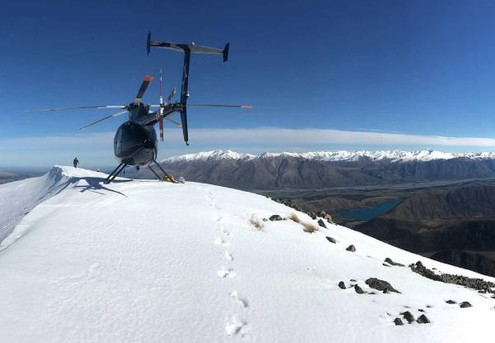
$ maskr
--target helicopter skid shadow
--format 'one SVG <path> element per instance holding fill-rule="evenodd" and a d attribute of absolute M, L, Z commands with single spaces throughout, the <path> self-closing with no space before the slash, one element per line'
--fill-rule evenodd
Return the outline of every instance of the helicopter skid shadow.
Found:
<path fill-rule="evenodd" d="M 90 191 L 98 194 L 105 195 L 101 190 L 110 192 L 115 193 L 127 197 L 124 193 L 111 189 L 107 187 L 103 186 L 104 178 L 94 177 L 82 177 L 76 179 L 76 181 L 83 180 L 87 182 L 87 185 L 79 185 L 74 188 L 81 188 L 80 192 Z M 133 180 L 114 180 L 113 183 L 131 182 Z"/>

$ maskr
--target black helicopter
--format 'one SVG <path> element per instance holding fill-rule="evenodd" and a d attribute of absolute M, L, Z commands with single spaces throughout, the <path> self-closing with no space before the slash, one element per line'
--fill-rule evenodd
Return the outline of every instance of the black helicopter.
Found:
<path fill-rule="evenodd" d="M 222 55 L 224 63 L 228 60 L 229 48 L 229 43 L 222 49 L 200 46 L 193 44 L 179 44 L 167 42 L 151 41 L 151 31 L 147 38 L 147 52 L 149 55 L 151 47 L 170 49 L 184 53 L 184 62 L 180 98 L 179 102 L 171 102 L 176 92 L 174 88 L 164 102 L 162 95 L 162 75 L 160 71 L 160 96 L 158 105 L 145 105 L 141 101 L 153 77 L 148 75 L 144 79 L 134 101 L 128 105 L 118 106 L 87 106 L 57 109 L 35 110 L 28 112 L 46 112 L 82 109 L 103 109 L 118 108 L 124 110 L 105 117 L 82 127 L 80 130 L 84 130 L 89 127 L 108 119 L 128 113 L 128 120 L 119 127 L 114 138 L 114 153 L 120 164 L 108 176 L 104 183 L 111 183 L 126 166 L 142 166 L 147 165 L 153 173 L 159 180 L 163 180 L 151 166 L 154 162 L 169 181 L 176 182 L 173 178 L 165 172 L 156 161 L 157 153 L 157 136 L 153 126 L 159 122 L 160 138 L 163 142 L 163 121 L 167 120 L 182 128 L 185 143 L 189 146 L 187 112 L 187 106 L 225 107 L 249 109 L 253 106 L 239 105 L 193 104 L 186 104 L 189 96 L 188 89 L 190 57 L 192 53 L 215 54 Z M 177 112 L 182 116 L 180 124 L 168 117 Z M 158 108 L 154 113 L 149 109 L 153 107 Z"/>

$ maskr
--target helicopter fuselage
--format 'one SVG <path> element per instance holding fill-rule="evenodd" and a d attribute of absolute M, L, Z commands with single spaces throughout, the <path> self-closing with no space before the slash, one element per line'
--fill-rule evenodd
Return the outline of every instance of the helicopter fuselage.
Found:
<path fill-rule="evenodd" d="M 155 160 L 157 156 L 157 136 L 153 125 L 157 123 L 156 113 L 149 113 L 149 107 L 142 104 L 136 105 L 131 104 L 129 110 L 129 120 L 122 124 L 118 129 L 114 138 L 114 153 L 116 158 L 122 163 L 132 166 L 141 166 L 149 164 Z"/>

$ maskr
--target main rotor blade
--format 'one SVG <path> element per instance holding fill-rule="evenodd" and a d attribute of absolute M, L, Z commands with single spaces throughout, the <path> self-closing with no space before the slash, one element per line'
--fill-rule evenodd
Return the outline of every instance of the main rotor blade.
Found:
<path fill-rule="evenodd" d="M 232 108 L 251 109 L 253 109 L 253 106 L 249 105 L 230 105 L 212 104 L 187 104 L 187 106 L 206 107 L 215 107 Z"/>
<path fill-rule="evenodd" d="M 230 108 L 250 109 L 254 109 L 254 107 L 250 105 L 233 105 L 213 104 L 189 104 L 188 102 L 187 106 L 202 107 L 211 107 Z M 150 108 L 155 108 L 160 107 L 159 103 L 158 105 L 153 104 L 148 106 L 152 107 Z"/>
<path fill-rule="evenodd" d="M 79 130 L 85 130 L 85 129 L 103 121 L 104 121 L 113 117 L 116 117 L 122 114 L 127 113 L 129 112 L 127 111 L 123 111 L 121 112 L 115 113 L 105 117 L 96 121 L 86 125 L 80 128 Z"/>
<path fill-rule="evenodd" d="M 61 111 L 74 110 L 95 109 L 109 109 L 114 108 L 119 109 L 123 109 L 127 108 L 127 106 L 117 105 L 109 105 L 105 106 L 89 106 L 71 107 L 67 108 L 51 109 L 44 109 L 26 110 L 24 111 L 29 113 L 32 112 L 52 112 Z"/>
<path fill-rule="evenodd" d="M 149 85 L 153 79 L 153 77 L 149 75 L 146 75 L 144 79 L 136 96 L 134 103 L 135 105 L 139 105 L 141 102 L 141 100 Z"/>

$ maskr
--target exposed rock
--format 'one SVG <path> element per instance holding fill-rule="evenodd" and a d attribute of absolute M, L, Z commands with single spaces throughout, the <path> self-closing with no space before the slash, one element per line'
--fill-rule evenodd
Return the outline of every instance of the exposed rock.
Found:
<path fill-rule="evenodd" d="M 459 285 L 478 290 L 486 290 L 491 293 L 495 293 L 495 292 L 491 289 L 495 287 L 495 283 L 487 281 L 480 279 L 470 278 L 465 276 L 450 274 L 437 274 L 430 269 L 427 268 L 419 261 L 409 266 L 412 271 L 430 279 L 437 281 Z"/>
<path fill-rule="evenodd" d="M 449 304 L 455 304 L 458 302 L 451 300 L 447 300 L 446 303 Z"/>
<path fill-rule="evenodd" d="M 411 312 L 408 311 L 400 313 L 404 318 L 404 319 L 408 321 L 408 323 L 411 323 L 415 321 L 415 319 L 413 315 L 412 316 Z"/>
<path fill-rule="evenodd" d="M 418 309 L 419 312 L 425 312 L 424 309 Z"/>
<path fill-rule="evenodd" d="M 350 279 L 351 282 L 357 282 L 357 280 L 355 279 Z"/>
<path fill-rule="evenodd" d="M 360 286 L 356 284 L 354 287 L 354 288 L 356 292 L 356 293 L 361 294 L 365 293 L 364 292 Z"/>
<path fill-rule="evenodd" d="M 391 267 L 389 264 L 383 263 L 381 264 L 386 267 Z"/>
<path fill-rule="evenodd" d="M 385 258 L 384 262 L 388 263 L 389 265 L 398 266 L 404 267 L 406 265 L 399 263 L 395 262 L 389 258 L 387 258 L 389 257 Z"/>
<path fill-rule="evenodd" d="M 318 222 L 318 224 L 320 227 L 327 228 L 323 220 L 321 219 L 319 219 Z"/>
<path fill-rule="evenodd" d="M 320 211 L 318 214 L 318 216 L 323 218 L 328 221 L 326 222 L 333 223 L 332 217 L 324 211 Z"/>
<path fill-rule="evenodd" d="M 338 287 L 342 289 L 346 289 L 345 283 L 342 281 L 341 280 L 338 284 Z"/>
<path fill-rule="evenodd" d="M 330 242 L 335 244 L 336 242 L 337 241 L 333 238 L 329 236 L 326 236 L 326 239 Z"/>
<path fill-rule="evenodd" d="M 423 314 L 417 319 L 417 323 L 422 324 L 426 323 L 430 323 L 430 320 Z"/>
<path fill-rule="evenodd" d="M 397 318 L 394 319 L 394 323 L 397 327 L 398 326 L 404 325 L 404 324 L 402 320 L 403 319 L 401 319 L 397 317 Z"/>
<path fill-rule="evenodd" d="M 348 251 L 355 252 L 356 250 L 355 246 L 353 245 L 351 245 L 347 247 L 346 250 Z"/>
<path fill-rule="evenodd" d="M 271 221 L 280 221 L 284 219 L 280 216 L 281 215 L 276 214 L 269 217 L 270 222 Z"/>
<path fill-rule="evenodd" d="M 320 211 L 319 213 L 318 211 L 318 216 L 320 217 L 324 217 L 328 214 L 324 211 Z"/>
<path fill-rule="evenodd" d="M 393 287 L 386 281 L 375 278 L 370 278 L 365 281 L 365 282 L 369 287 L 380 291 L 384 291 L 386 290 L 389 292 L 401 293 Z"/>
<path fill-rule="evenodd" d="M 472 307 L 472 305 L 468 302 L 466 301 L 459 304 L 460 308 L 465 308 Z"/>

